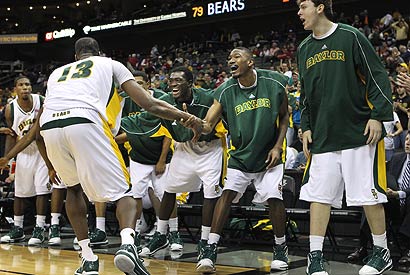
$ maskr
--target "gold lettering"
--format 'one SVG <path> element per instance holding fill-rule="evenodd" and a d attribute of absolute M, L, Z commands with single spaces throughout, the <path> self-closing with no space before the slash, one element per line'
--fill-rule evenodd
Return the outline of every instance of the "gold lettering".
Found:
<path fill-rule="evenodd" d="M 238 115 L 244 112 L 260 108 L 270 108 L 271 106 L 270 99 L 268 98 L 262 98 L 255 100 L 250 100 L 236 106 L 235 107 L 235 111 L 236 115 Z"/>
<path fill-rule="evenodd" d="M 343 51 L 338 50 L 334 50 L 328 51 L 330 50 L 325 50 L 321 52 L 316 54 L 313 56 L 308 58 L 306 62 L 306 67 L 307 69 L 313 66 L 317 63 L 319 63 L 326 60 L 334 60 L 345 61 L 345 55 Z"/>

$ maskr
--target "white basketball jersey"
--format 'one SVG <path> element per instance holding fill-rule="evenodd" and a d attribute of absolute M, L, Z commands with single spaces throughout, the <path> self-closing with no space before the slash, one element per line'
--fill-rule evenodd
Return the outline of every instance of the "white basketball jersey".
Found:
<path fill-rule="evenodd" d="M 36 94 L 32 94 L 33 103 L 33 107 L 30 111 L 26 112 L 20 107 L 17 100 L 17 98 L 10 102 L 13 118 L 12 129 L 16 134 L 18 139 L 22 138 L 32 127 L 36 119 L 37 119 L 38 113 L 41 107 L 41 103 L 40 96 Z M 30 145 L 23 150 L 22 153 L 30 154 L 34 153 L 38 151 L 37 146 L 34 140 Z"/>
<path fill-rule="evenodd" d="M 119 127 L 122 107 L 122 98 L 116 89 L 116 85 L 120 85 L 129 80 L 134 79 L 132 75 L 126 67 L 119 62 L 105 57 L 93 56 L 58 68 L 50 75 L 47 85 L 46 99 L 44 105 L 44 110 L 59 111 L 64 111 L 76 108 L 81 108 L 92 109 L 98 112 L 103 119 L 108 122 L 109 126 L 113 132 L 117 131 Z"/>

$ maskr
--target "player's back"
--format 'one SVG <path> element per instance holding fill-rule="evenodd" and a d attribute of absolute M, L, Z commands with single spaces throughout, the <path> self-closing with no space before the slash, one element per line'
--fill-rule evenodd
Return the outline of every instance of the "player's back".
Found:
<path fill-rule="evenodd" d="M 47 91 L 45 105 L 45 109 L 56 110 L 64 110 L 74 108 L 88 108 L 97 110 L 101 114 L 105 114 L 106 107 L 112 96 L 115 88 L 114 81 L 119 81 L 123 82 L 121 75 L 122 70 L 115 69 L 124 65 L 109 58 L 96 56 L 92 56 L 58 68 L 50 75 L 47 86 Z"/>

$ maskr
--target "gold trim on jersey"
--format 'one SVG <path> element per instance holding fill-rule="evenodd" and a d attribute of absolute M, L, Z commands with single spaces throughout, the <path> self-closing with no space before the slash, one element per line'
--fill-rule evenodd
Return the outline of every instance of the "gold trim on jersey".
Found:
<path fill-rule="evenodd" d="M 374 179 L 374 183 L 377 190 L 380 192 L 385 194 L 387 189 L 387 182 L 386 169 L 385 154 L 385 150 L 384 141 L 382 138 L 377 144 L 375 155 Z"/>
<path fill-rule="evenodd" d="M 103 117 L 100 116 L 103 123 L 104 131 L 105 135 L 109 138 L 112 148 L 120 163 L 123 173 L 128 185 L 131 185 L 130 181 L 130 177 L 120 150 L 117 143 L 115 142 L 114 137 L 112 131 L 116 126 L 117 118 L 121 115 L 122 107 L 121 103 L 123 99 L 119 94 L 117 89 L 113 86 L 113 92 L 107 105 L 106 110 L 106 114 L 108 121 L 105 121 Z"/>

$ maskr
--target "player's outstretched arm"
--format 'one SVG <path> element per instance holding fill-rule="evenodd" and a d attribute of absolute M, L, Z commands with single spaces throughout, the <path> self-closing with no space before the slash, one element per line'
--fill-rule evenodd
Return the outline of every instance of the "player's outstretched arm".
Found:
<path fill-rule="evenodd" d="M 147 111 L 155 115 L 164 119 L 181 121 L 181 119 L 184 121 L 188 120 L 192 116 L 193 116 L 178 109 L 164 101 L 156 99 L 147 93 L 141 86 L 137 84 L 135 80 L 128 80 L 122 84 L 122 88 L 131 98 L 136 104 L 143 108 Z"/>
<path fill-rule="evenodd" d="M 6 138 L 6 143 L 8 148 L 4 157 L 0 158 L 0 168 L 4 168 L 12 158 L 14 158 L 17 154 L 23 150 L 30 144 L 35 140 L 36 136 L 35 126 L 39 123 L 37 119 L 33 126 L 27 133 L 27 134 L 22 137 L 19 141 L 15 142 L 15 136 L 11 136 Z M 7 124 L 11 125 L 12 124 L 10 116 L 10 108 L 6 109 L 6 118 Z"/>
<path fill-rule="evenodd" d="M 37 117 L 37 119 L 30 131 L 34 131 L 33 132 L 39 152 L 43 159 L 48 169 L 48 173 L 50 182 L 57 185 L 61 184 L 61 181 L 57 174 L 57 173 L 48 157 L 46 150 L 46 147 L 43 138 L 40 133 L 40 127 L 39 122 L 41 114 L 42 114 L 43 108 L 41 108 Z"/>
<path fill-rule="evenodd" d="M 204 118 L 203 133 L 204 134 L 208 134 L 212 132 L 216 125 L 221 119 L 223 108 L 221 104 L 216 100 L 214 98 L 214 101 L 212 105 L 208 111 L 206 117 Z"/>

